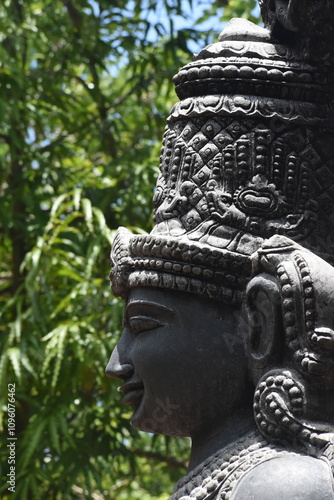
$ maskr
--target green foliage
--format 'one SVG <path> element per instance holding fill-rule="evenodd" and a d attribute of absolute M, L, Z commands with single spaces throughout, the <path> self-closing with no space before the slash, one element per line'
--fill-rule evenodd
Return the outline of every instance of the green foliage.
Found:
<path fill-rule="evenodd" d="M 1 337 L 0 364 L 1 496 L 8 498 L 7 402 L 8 383 L 16 384 L 16 492 L 12 496 L 21 500 L 81 498 L 140 499 L 165 498 L 176 480 L 184 473 L 188 442 L 136 432 L 129 424 L 129 411 L 123 408 L 116 384 L 105 377 L 104 368 L 121 331 L 122 304 L 111 296 L 108 281 L 110 244 L 117 226 L 124 225 L 136 232 L 151 229 L 152 199 L 161 139 L 167 114 L 175 99 L 170 79 L 179 67 L 190 60 L 189 43 L 195 40 L 203 46 L 210 40 L 208 34 L 192 28 L 177 31 L 174 27 L 174 16 L 183 14 L 187 3 L 176 0 L 143 1 L 3 0 L 0 7 L 0 191 L 0 331 Z M 254 5 L 253 1 L 232 0 L 219 5 L 221 14 L 239 13 L 248 4 L 248 15 Z M 162 11 L 165 17 L 164 24 L 158 16 Z"/>
<path fill-rule="evenodd" d="M 208 19 L 214 15 L 218 13 L 220 18 L 222 22 L 227 22 L 234 18 L 242 18 L 247 19 L 252 22 L 258 24 L 260 20 L 259 17 L 259 13 L 258 4 L 257 0 L 216 0 L 212 2 L 210 6 L 204 10 L 202 17 L 197 22 L 202 22 Z"/>

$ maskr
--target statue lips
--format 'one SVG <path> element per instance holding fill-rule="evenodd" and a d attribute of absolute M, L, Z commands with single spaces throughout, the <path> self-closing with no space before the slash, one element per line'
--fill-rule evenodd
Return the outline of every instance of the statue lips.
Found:
<path fill-rule="evenodd" d="M 118 390 L 124 394 L 123 403 L 126 405 L 138 407 L 141 401 L 142 397 L 144 393 L 144 387 L 143 382 L 140 381 L 136 382 L 129 382 L 120 387 Z"/>

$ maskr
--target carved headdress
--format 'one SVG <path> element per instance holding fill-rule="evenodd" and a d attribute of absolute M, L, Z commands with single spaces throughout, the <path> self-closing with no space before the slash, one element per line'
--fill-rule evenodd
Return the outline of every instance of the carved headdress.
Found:
<path fill-rule="evenodd" d="M 122 227 L 118 232 L 112 249 L 112 284 L 114 293 L 125 298 L 129 289 L 135 286 L 157 286 L 203 294 L 225 302 L 240 303 L 251 274 L 251 254 L 261 246 L 264 240 L 276 234 L 284 235 L 310 248 L 328 261 L 333 258 L 334 228 L 332 223 L 334 203 L 334 106 L 333 67 L 324 64 L 325 56 L 316 61 L 305 48 L 301 51 L 294 32 L 290 44 L 280 44 L 274 2 L 262 2 L 262 8 L 271 24 L 268 28 L 260 28 L 244 20 L 232 20 L 219 37 L 219 41 L 205 48 L 173 78 L 180 101 L 173 108 L 169 117 L 163 141 L 159 176 L 154 199 L 155 211 L 155 227 L 150 235 L 133 235 Z"/>

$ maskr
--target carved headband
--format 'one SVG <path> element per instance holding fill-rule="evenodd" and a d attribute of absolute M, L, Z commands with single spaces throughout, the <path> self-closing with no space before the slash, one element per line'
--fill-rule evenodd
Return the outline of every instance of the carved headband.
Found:
<path fill-rule="evenodd" d="M 129 289 L 138 286 L 148 286 L 166 288 L 199 294 L 203 294 L 214 299 L 236 304 L 241 302 L 245 288 L 251 274 L 251 260 L 249 256 L 219 248 L 214 248 L 202 243 L 185 239 L 176 239 L 154 235 L 134 235 L 125 228 L 119 228 L 114 241 L 111 256 L 113 267 L 111 273 L 112 288 L 115 295 L 126 299 Z"/>

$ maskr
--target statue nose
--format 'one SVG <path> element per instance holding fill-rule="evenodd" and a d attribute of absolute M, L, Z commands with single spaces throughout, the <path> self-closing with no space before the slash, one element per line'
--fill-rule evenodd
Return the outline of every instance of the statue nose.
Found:
<path fill-rule="evenodd" d="M 114 378 L 119 378 L 125 380 L 129 378 L 133 375 L 134 371 L 133 365 L 128 362 L 123 362 L 120 355 L 119 350 L 117 345 L 111 355 L 110 359 L 105 370 L 107 375 Z"/>

